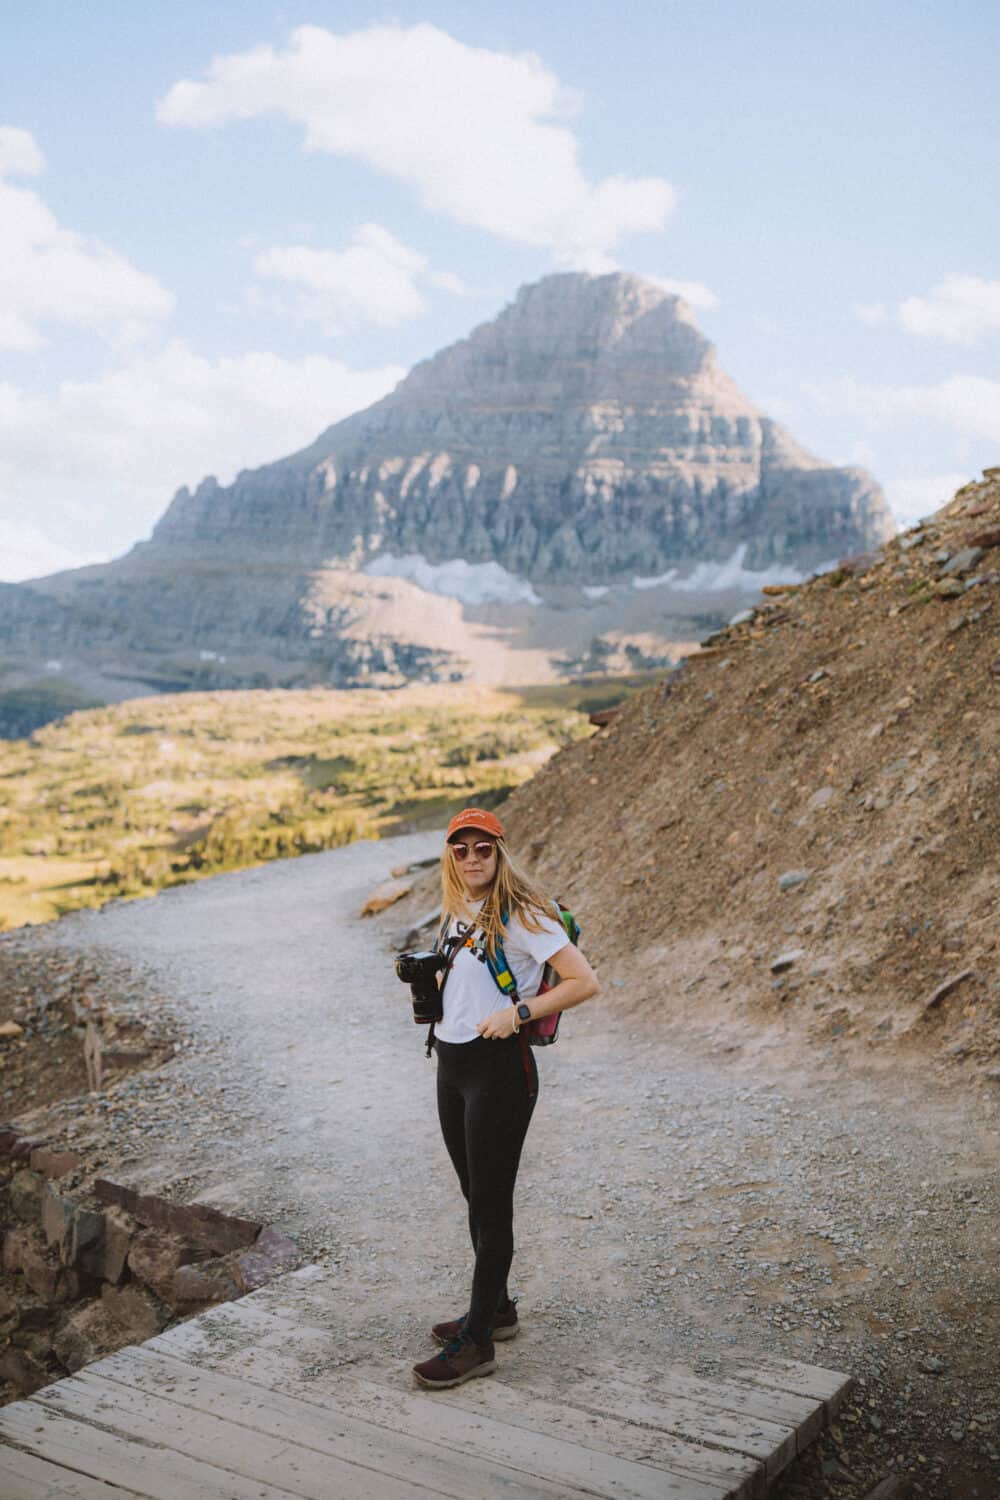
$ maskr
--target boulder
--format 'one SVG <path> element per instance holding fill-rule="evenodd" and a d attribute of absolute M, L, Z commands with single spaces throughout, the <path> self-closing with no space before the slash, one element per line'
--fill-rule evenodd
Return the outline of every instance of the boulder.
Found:
<path fill-rule="evenodd" d="M 243 1290 L 251 1291 L 265 1284 L 280 1273 L 291 1268 L 297 1262 L 300 1253 L 297 1245 L 272 1227 L 263 1229 L 252 1249 L 239 1257 L 236 1268 L 236 1273 Z"/>
<path fill-rule="evenodd" d="M 943 570 L 944 574 L 954 576 L 961 576 L 973 571 L 983 555 L 983 548 L 976 546 L 972 546 L 961 550 L 949 559 Z"/>
<path fill-rule="evenodd" d="M 20 1328 L 12 1334 L 10 1341 L 11 1345 L 26 1352 L 38 1360 L 41 1365 L 46 1365 L 52 1350 L 52 1331 L 47 1328 Z"/>
<path fill-rule="evenodd" d="M 22 1247 L 20 1257 L 20 1268 L 28 1287 L 40 1297 L 50 1302 L 65 1299 L 68 1288 L 62 1278 L 62 1269 L 54 1251 L 45 1245 L 37 1231 L 28 1231 L 29 1237 Z"/>
<path fill-rule="evenodd" d="M 15 1172 L 10 1184 L 11 1207 L 16 1217 L 23 1223 L 32 1224 L 38 1223 L 41 1217 L 41 1205 L 43 1178 L 39 1173 L 27 1168 L 22 1168 Z"/>
<path fill-rule="evenodd" d="M 119 1288 L 108 1286 L 102 1288 L 100 1300 L 102 1306 L 128 1333 L 127 1342 L 135 1343 L 143 1342 L 161 1332 L 170 1320 L 171 1310 L 147 1287 L 132 1281 Z"/>
<path fill-rule="evenodd" d="M 809 811 L 818 811 L 829 805 L 836 795 L 836 788 L 827 785 L 817 789 L 808 800 L 807 807 Z"/>
<path fill-rule="evenodd" d="M 139 1341 L 122 1321 L 118 1320 L 99 1299 L 79 1305 L 71 1310 L 53 1335 L 52 1346 L 54 1354 L 67 1371 L 71 1373 L 130 1344 Z"/>
<path fill-rule="evenodd" d="M 234 1278 L 232 1269 L 225 1259 L 214 1259 L 207 1261 L 182 1265 L 175 1271 L 168 1300 L 175 1306 L 209 1304 L 232 1300 L 241 1295 L 241 1290 Z"/>
<path fill-rule="evenodd" d="M 771 963 L 771 973 L 780 974 L 792 968 L 794 964 L 804 956 L 804 949 L 789 949 L 779 954 Z"/>
<path fill-rule="evenodd" d="M 65 1150 L 55 1150 L 45 1146 L 33 1148 L 30 1155 L 30 1164 L 32 1169 L 49 1178 L 59 1178 L 77 1170 L 82 1163 L 82 1159 L 76 1152 Z"/>
<path fill-rule="evenodd" d="M 4 1271 L 14 1273 L 22 1270 L 22 1263 L 25 1247 L 30 1243 L 31 1231 L 25 1227 L 18 1227 L 7 1231 L 4 1237 L 2 1266 Z"/>
<path fill-rule="evenodd" d="M 232 1216 L 204 1204 L 176 1204 L 155 1195 L 145 1195 L 136 1189 L 98 1178 L 93 1185 L 94 1194 L 104 1205 L 116 1205 L 124 1209 L 143 1225 L 162 1229 L 200 1248 L 221 1255 L 253 1245 L 262 1228 L 261 1223 Z"/>
<path fill-rule="evenodd" d="M 371 892 L 358 914 L 363 917 L 376 914 L 388 908 L 409 894 L 413 888 L 412 882 L 397 880 L 382 883 Z"/>
<path fill-rule="evenodd" d="M 41 1196 L 41 1224 L 47 1243 L 56 1249 L 62 1259 L 67 1259 L 71 1238 L 73 1218 L 76 1205 L 71 1199 L 62 1196 L 50 1183 L 46 1183 Z"/>
<path fill-rule="evenodd" d="M 0 1350 L 0 1381 L 8 1381 L 15 1385 L 23 1396 L 28 1396 L 50 1383 L 53 1377 L 42 1362 L 31 1352 L 10 1345 Z"/>
<path fill-rule="evenodd" d="M 81 1250 L 77 1263 L 83 1270 L 110 1283 L 118 1284 L 126 1274 L 128 1254 L 133 1240 L 138 1232 L 138 1225 L 134 1218 L 122 1209 L 111 1207 L 103 1211 L 103 1230 L 95 1243 Z"/>
<path fill-rule="evenodd" d="M 136 1278 L 150 1286 L 163 1298 L 169 1298 L 175 1274 L 178 1268 L 194 1260 L 197 1252 L 177 1237 L 158 1229 L 147 1228 L 140 1231 L 132 1241 L 127 1258 L 128 1267 Z"/>

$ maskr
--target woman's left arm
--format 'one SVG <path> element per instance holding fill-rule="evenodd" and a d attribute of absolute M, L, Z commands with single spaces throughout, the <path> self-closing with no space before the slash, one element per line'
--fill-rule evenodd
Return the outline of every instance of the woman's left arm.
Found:
<path fill-rule="evenodd" d="M 532 1011 L 532 1019 L 539 1019 L 559 1011 L 567 1010 L 598 994 L 600 989 L 599 981 L 589 962 L 579 948 L 568 942 L 547 961 L 559 976 L 560 981 L 558 985 L 526 1001 Z"/>
<path fill-rule="evenodd" d="M 556 1012 L 569 1009 L 598 994 L 600 987 L 597 977 L 585 956 L 574 944 L 568 943 L 547 960 L 561 978 L 559 984 L 541 994 L 523 1001 L 530 1007 L 532 1019 L 539 1019 Z M 512 1035 L 516 1011 L 513 1006 L 507 1006 L 491 1015 L 477 1027 L 480 1035 L 490 1038 L 504 1038 Z"/>

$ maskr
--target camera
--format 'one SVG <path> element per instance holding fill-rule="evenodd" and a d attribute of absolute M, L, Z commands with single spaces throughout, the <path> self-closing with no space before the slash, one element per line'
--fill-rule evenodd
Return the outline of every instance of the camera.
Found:
<path fill-rule="evenodd" d="M 446 966 L 446 959 L 440 952 L 429 950 L 412 953 L 399 954 L 395 961 L 395 969 L 400 980 L 411 986 L 414 1020 L 417 1024 L 430 1024 L 441 1020 L 443 1015 L 441 994 L 436 975 Z"/>

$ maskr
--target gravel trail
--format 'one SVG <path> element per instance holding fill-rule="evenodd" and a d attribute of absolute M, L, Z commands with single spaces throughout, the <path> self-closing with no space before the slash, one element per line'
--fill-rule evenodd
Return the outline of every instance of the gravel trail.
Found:
<path fill-rule="evenodd" d="M 540 1054 L 541 1096 L 524 1155 L 517 1206 L 514 1284 L 534 1353 L 548 1341 L 555 1389 L 590 1357 L 635 1358 L 646 1370 L 670 1359 L 707 1371 L 734 1346 L 784 1354 L 855 1374 L 859 1393 L 836 1433 L 796 1464 L 781 1486 L 784 1496 L 861 1496 L 893 1466 L 910 1472 L 915 1494 L 963 1499 L 1000 1496 L 997 1252 L 996 1098 L 990 1094 L 930 1096 L 920 1076 L 900 1077 L 897 1090 L 847 1072 L 834 1082 L 803 1068 L 767 1076 L 731 1059 L 709 1057 L 635 1017 L 615 1025 L 615 975 L 605 973 L 603 997 L 566 1018 L 558 1047 Z M 345 1292 L 343 1340 L 366 1352 L 423 1357 L 427 1322 L 462 1311 L 470 1268 L 462 1206 L 433 1113 L 433 1071 L 387 952 L 393 916 L 363 922 L 355 915 L 372 886 L 398 864 L 436 852 L 438 835 L 411 835 L 230 874 L 14 935 L 17 944 L 82 953 L 121 986 L 123 973 L 171 1017 L 187 1042 L 166 1066 L 121 1082 L 109 1095 L 56 1111 L 64 1136 L 108 1176 L 274 1223 L 335 1276 Z"/>

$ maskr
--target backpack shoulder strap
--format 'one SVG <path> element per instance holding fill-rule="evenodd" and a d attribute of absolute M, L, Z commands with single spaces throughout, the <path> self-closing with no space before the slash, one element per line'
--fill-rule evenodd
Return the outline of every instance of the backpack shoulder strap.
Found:
<path fill-rule="evenodd" d="M 495 952 L 491 955 L 488 945 L 485 950 L 485 957 L 488 969 L 501 993 L 515 1004 L 518 997 L 516 982 L 508 964 L 501 939 L 498 937 L 495 944 Z M 504 926 L 508 920 L 508 913 L 503 913 L 501 919 Z"/>

